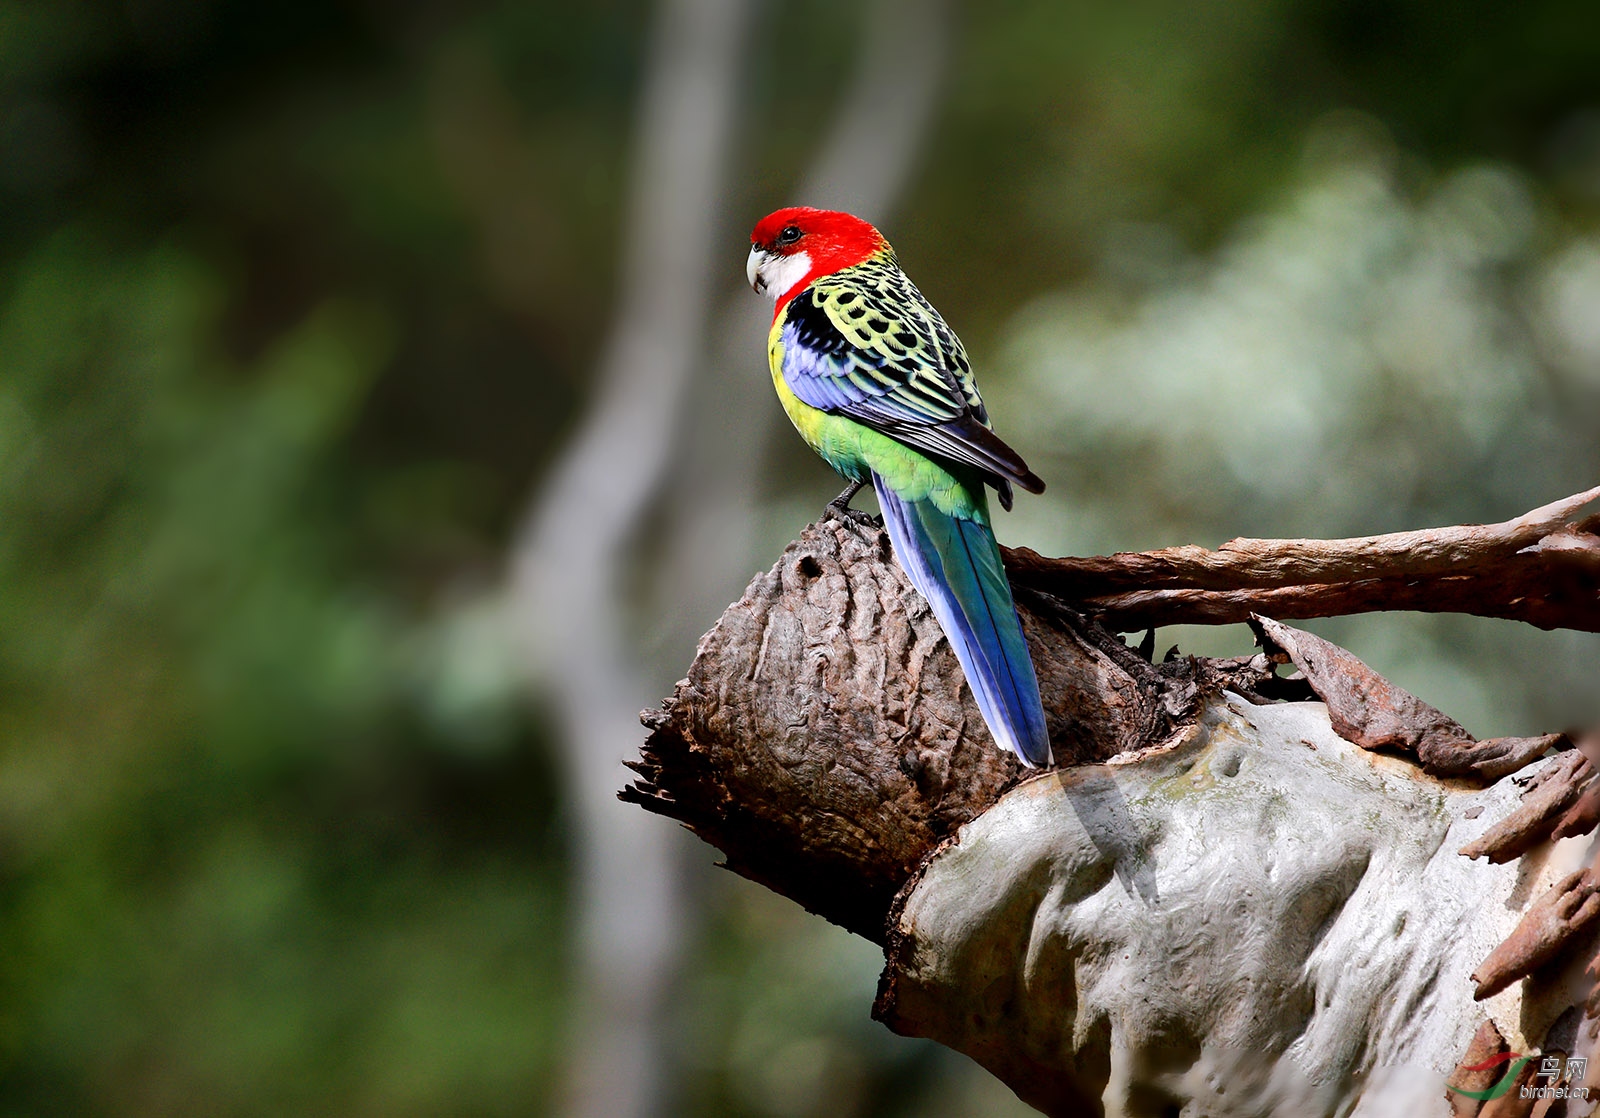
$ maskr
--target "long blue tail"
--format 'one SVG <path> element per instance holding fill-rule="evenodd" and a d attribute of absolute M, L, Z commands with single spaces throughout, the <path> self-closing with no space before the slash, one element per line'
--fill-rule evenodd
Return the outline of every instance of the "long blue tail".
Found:
<path fill-rule="evenodd" d="M 1032 768 L 1049 763 L 1051 752 L 1036 675 L 1019 622 L 995 538 L 988 527 L 974 521 L 948 516 L 927 500 L 907 501 L 892 491 L 880 476 L 873 474 L 874 485 L 897 558 L 915 586 L 928 601 L 951 644 L 993 737 Z"/>

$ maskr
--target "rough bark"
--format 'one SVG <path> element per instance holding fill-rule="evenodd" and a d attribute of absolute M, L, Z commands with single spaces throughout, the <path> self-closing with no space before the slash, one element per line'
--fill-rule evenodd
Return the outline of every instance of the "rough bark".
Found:
<path fill-rule="evenodd" d="M 993 744 L 934 616 L 892 559 L 886 532 L 857 522 L 829 519 L 808 529 L 701 640 L 693 666 L 663 709 L 644 716 L 652 732 L 634 769 L 645 779 L 624 791 L 623 798 L 679 820 L 727 854 L 729 867 L 878 943 L 892 897 L 926 855 L 1020 779 L 1025 769 Z M 1275 686 L 1266 656 L 1230 661 L 1183 659 L 1157 666 L 1046 594 L 1020 591 L 1018 605 L 1032 651 L 1058 761 L 1064 765 L 1099 760 L 1161 741 L 1194 716 L 1203 694 Z"/>

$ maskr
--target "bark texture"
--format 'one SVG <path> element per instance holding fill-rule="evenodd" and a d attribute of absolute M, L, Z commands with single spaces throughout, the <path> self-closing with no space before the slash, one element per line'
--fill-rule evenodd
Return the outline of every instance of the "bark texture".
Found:
<path fill-rule="evenodd" d="M 1026 548 L 1007 552 L 1007 564 L 1014 580 L 1072 600 L 1111 628 L 1128 632 L 1154 625 L 1239 623 L 1258 613 L 1280 619 L 1321 617 L 1382 610 L 1467 613 L 1524 621 L 1540 627 L 1600 631 L 1600 515 L 1576 521 L 1576 514 L 1600 498 L 1600 486 L 1496 525 L 1462 525 L 1339 540 L 1289 540 L 1233 539 L 1214 551 L 1194 546 L 1089 558 L 1046 558 Z"/>
<path fill-rule="evenodd" d="M 1444 1081 L 1488 1017 L 1521 1053 L 1544 1046 L 1554 1023 L 1575 1006 L 1564 985 L 1589 957 L 1555 948 L 1529 965 L 1557 964 L 1537 981 L 1488 1003 L 1476 1002 L 1470 973 L 1527 911 L 1542 928 L 1586 916 L 1540 869 L 1524 884 L 1518 867 L 1461 858 L 1456 847 L 1516 806 L 1516 786 L 1427 778 L 1409 761 L 1362 749 L 1336 735 L 1322 703 L 1255 705 L 1233 697 L 1213 700 L 1174 746 L 1129 763 L 1081 766 L 1032 779 L 1011 790 L 919 871 L 897 906 L 876 1014 L 898 1032 L 933 1038 L 969 1054 L 1046 1114 L 1288 1116 L 1448 1114 Z"/>
<path fill-rule="evenodd" d="M 622 798 L 679 820 L 726 854 L 728 867 L 881 944 L 890 902 L 916 866 L 941 842 L 996 801 L 1027 770 L 993 743 L 935 618 L 892 559 L 886 532 L 855 520 L 829 519 L 808 528 L 702 639 L 689 674 L 662 708 L 643 717 L 652 732 L 633 768 L 643 777 Z M 1155 665 L 1048 594 L 1018 590 L 1018 606 L 1036 668 L 1059 764 L 1097 761 L 1159 742 L 1193 719 L 1204 693 L 1273 689 L 1272 666 L 1265 656 L 1232 661 L 1186 659 Z"/>

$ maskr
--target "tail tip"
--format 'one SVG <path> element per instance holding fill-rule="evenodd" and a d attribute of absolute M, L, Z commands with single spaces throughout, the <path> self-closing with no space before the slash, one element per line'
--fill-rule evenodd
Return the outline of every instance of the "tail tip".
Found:
<path fill-rule="evenodd" d="M 1024 766 L 1029 769 L 1041 769 L 1049 767 L 1054 763 L 1053 751 L 1046 735 L 1031 735 L 1027 738 L 1017 737 L 1000 743 L 1011 752 L 1015 754 Z"/>

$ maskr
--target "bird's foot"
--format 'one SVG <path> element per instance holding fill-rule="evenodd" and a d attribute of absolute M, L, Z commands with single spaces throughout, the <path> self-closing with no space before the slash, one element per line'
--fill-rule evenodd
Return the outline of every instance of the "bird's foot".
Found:
<path fill-rule="evenodd" d="M 851 522 L 865 526 L 875 526 L 877 519 L 862 511 L 851 508 L 849 503 L 864 486 L 865 482 L 857 480 L 850 482 L 842 492 L 825 506 L 823 518 L 831 518 L 846 522 Z"/>

